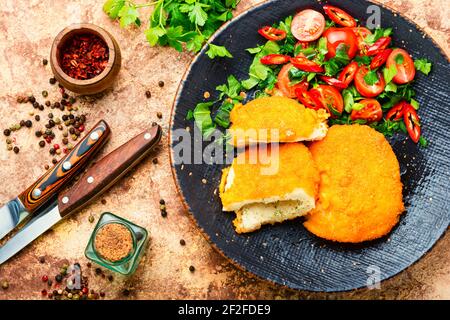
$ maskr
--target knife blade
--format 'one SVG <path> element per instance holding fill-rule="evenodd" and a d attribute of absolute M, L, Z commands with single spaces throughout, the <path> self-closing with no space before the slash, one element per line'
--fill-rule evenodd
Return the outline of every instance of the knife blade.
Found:
<path fill-rule="evenodd" d="M 43 175 L 37 181 L 18 196 L 7 203 L 0 209 L 0 240 L 21 224 L 60 191 L 63 186 L 78 172 L 82 169 L 92 156 L 99 151 L 109 138 L 110 130 L 108 124 L 103 120 L 98 122 L 88 134 L 64 157 L 52 168 Z"/>
<path fill-rule="evenodd" d="M 26 225 L 0 248 L 0 266 L 47 230 L 60 221 L 76 211 L 81 209 L 102 194 L 131 169 L 139 163 L 153 148 L 161 139 L 162 132 L 160 126 L 154 126 L 149 130 L 142 133 L 113 151 L 89 168 L 82 178 L 68 190 L 59 194 L 58 199 L 52 205 L 40 210 L 38 214 L 31 219 Z"/>

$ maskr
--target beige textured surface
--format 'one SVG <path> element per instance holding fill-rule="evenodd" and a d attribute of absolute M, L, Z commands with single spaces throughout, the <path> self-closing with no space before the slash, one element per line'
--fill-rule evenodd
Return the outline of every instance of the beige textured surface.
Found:
<path fill-rule="evenodd" d="M 26 1 L 4 0 L 0 9 L 0 126 L 4 128 L 14 122 L 27 117 L 31 105 L 18 105 L 15 101 L 18 94 L 38 94 L 43 90 L 52 91 L 47 79 L 51 76 L 50 66 L 43 67 L 41 60 L 48 56 L 53 37 L 68 24 L 82 21 L 95 23 L 109 30 L 120 44 L 123 56 L 123 66 L 113 90 L 107 91 L 103 98 L 84 106 L 83 110 L 89 114 L 88 127 L 102 117 L 112 126 L 113 136 L 103 153 L 110 151 L 147 127 L 154 121 L 161 123 L 165 132 L 161 149 L 157 155 L 159 163 L 155 165 L 148 159 L 105 195 L 106 204 L 97 201 L 36 241 L 8 263 L 0 267 L 0 280 L 7 279 L 11 285 L 7 291 L 0 290 L 0 299 L 39 299 L 43 285 L 40 279 L 43 274 L 54 275 L 65 262 L 79 262 L 84 266 L 87 262 L 83 255 L 84 248 L 94 225 L 88 222 L 88 216 L 92 213 L 97 219 L 103 211 L 111 211 L 146 227 L 151 233 L 151 246 L 134 276 L 128 279 L 119 277 L 112 283 L 88 273 L 91 288 L 106 291 L 108 298 L 124 298 L 120 291 L 125 288 L 133 288 L 130 298 L 146 299 L 181 298 L 207 299 L 274 298 L 300 299 L 311 298 L 345 298 L 450 299 L 450 234 L 445 235 L 428 255 L 398 276 L 382 283 L 381 290 L 360 290 L 346 293 L 330 294 L 299 292 L 283 288 L 252 277 L 236 269 L 211 248 L 188 216 L 177 196 L 170 169 L 167 141 L 169 114 L 178 83 L 192 56 L 179 53 L 169 48 L 152 48 L 147 45 L 142 30 L 121 30 L 116 22 L 111 22 L 102 12 L 102 1 L 88 0 L 71 1 L 55 0 L 34 0 Z M 43 172 L 43 165 L 49 158 L 47 153 L 39 151 L 36 138 L 22 130 L 16 136 L 22 148 L 19 155 L 5 151 L 4 138 L 0 143 L 0 203 L 4 203 L 21 191 Z M 449 55 L 449 7 L 446 0 L 412 0 L 390 1 L 381 1 L 398 10 L 414 21 L 433 37 Z M 158 200 L 163 197 L 167 202 L 168 216 L 165 220 L 160 216 Z M 239 12 L 260 1 L 242 0 Z M 146 99 L 144 93 L 148 89 L 152 91 L 152 99 Z M 46 264 L 40 264 L 37 257 L 46 255 Z M 156 111 L 163 112 L 163 120 L 157 120 Z M 158 88 L 158 80 L 166 81 L 164 88 Z M 196 267 L 195 274 L 188 271 L 190 264 Z M 186 239 L 186 247 L 179 244 L 179 239 Z"/>

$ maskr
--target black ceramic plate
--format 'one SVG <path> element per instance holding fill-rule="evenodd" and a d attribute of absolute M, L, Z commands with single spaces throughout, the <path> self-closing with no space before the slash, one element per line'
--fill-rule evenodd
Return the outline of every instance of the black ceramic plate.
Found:
<path fill-rule="evenodd" d="M 414 85 L 421 108 L 419 112 L 422 118 L 424 136 L 430 141 L 428 148 L 420 148 L 402 135 L 395 136 L 390 142 L 400 162 L 406 211 L 399 224 L 388 237 L 359 245 L 342 245 L 321 240 L 304 229 L 300 220 L 264 227 L 259 231 L 245 235 L 236 234 L 232 225 L 234 214 L 222 213 L 220 200 L 215 191 L 219 184 L 222 165 L 182 165 L 173 163 L 173 172 L 183 201 L 203 232 L 220 252 L 243 269 L 271 281 L 297 289 L 316 291 L 342 291 L 365 286 L 372 272 L 379 267 L 381 280 L 386 279 L 400 272 L 415 262 L 426 253 L 448 228 L 450 217 L 450 117 L 449 62 L 439 47 L 414 24 L 389 10 L 381 8 L 382 27 L 393 27 L 394 45 L 406 48 L 415 58 L 424 57 L 433 62 L 433 70 L 428 77 L 419 73 Z M 205 49 L 195 58 L 180 86 L 172 114 L 171 131 L 182 128 L 193 127 L 193 122 L 185 119 L 188 110 L 203 100 L 204 91 L 215 93 L 215 86 L 225 83 L 228 75 L 233 74 L 240 79 L 245 79 L 253 57 L 244 50 L 265 42 L 256 32 L 262 25 L 270 25 L 305 8 L 321 9 L 321 5 L 314 0 L 295 1 L 280 0 L 268 2 L 253 8 L 236 18 L 219 31 L 212 40 L 213 44 L 226 45 L 235 58 L 210 60 L 204 53 Z M 361 0 L 341 1 L 336 4 L 364 22 L 368 16 L 366 11 L 371 2 Z M 178 141 L 171 141 L 172 148 Z M 202 179 L 207 179 L 207 184 L 202 183 Z"/>

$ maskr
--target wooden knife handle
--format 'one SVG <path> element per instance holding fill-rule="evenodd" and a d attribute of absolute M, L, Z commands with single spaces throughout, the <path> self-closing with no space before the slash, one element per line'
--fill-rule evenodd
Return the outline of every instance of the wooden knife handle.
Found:
<path fill-rule="evenodd" d="M 52 168 L 49 170 L 27 189 L 19 195 L 19 199 L 30 214 L 34 212 L 51 197 L 57 195 L 60 190 L 76 173 L 80 171 L 94 154 L 99 151 L 108 139 L 110 134 L 110 129 L 108 125 L 105 121 L 101 120 L 95 126 L 75 147 Z"/>
<path fill-rule="evenodd" d="M 82 208 L 97 197 L 102 194 L 125 174 L 142 160 L 160 140 L 162 134 L 160 126 L 154 126 L 149 130 L 145 131 L 104 157 L 91 167 L 76 184 L 67 191 L 60 194 L 58 198 L 58 205 L 61 217 L 64 217 Z"/>

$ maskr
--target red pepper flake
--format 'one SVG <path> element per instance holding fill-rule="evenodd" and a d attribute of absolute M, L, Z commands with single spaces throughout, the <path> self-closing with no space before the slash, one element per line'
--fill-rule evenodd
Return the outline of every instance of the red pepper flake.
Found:
<path fill-rule="evenodd" d="M 80 34 L 68 39 L 61 52 L 61 68 L 66 74 L 75 79 L 82 80 L 90 79 L 100 74 L 107 66 L 109 59 L 109 51 L 107 46 L 103 40 L 99 36 L 92 34 Z"/>

